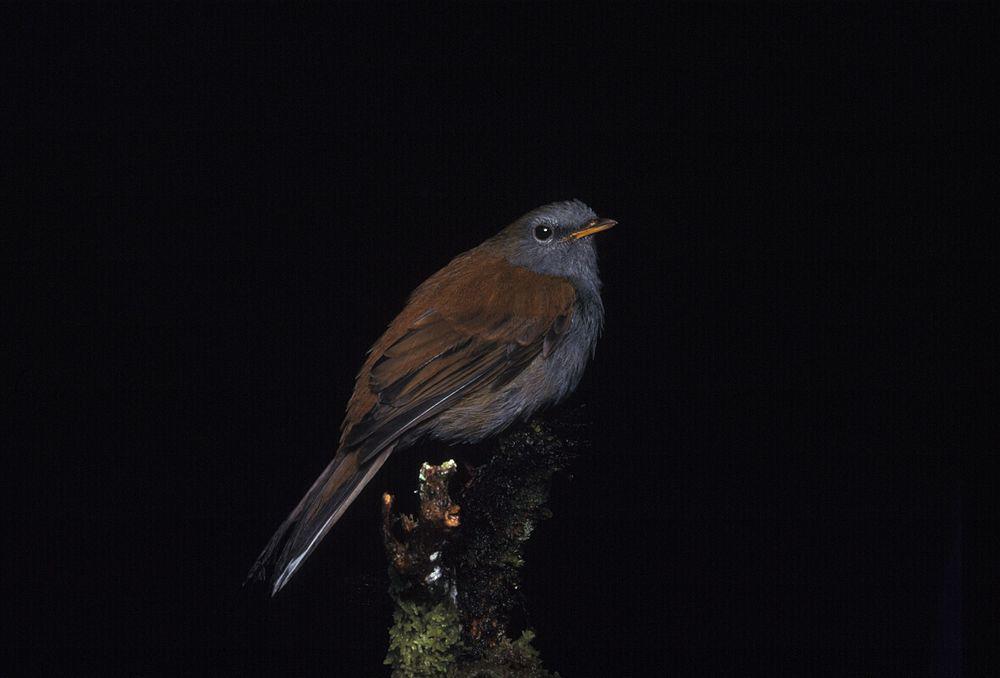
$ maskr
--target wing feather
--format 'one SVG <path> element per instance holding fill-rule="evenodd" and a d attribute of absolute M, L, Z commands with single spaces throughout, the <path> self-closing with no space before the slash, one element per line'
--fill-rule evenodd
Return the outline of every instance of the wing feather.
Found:
<path fill-rule="evenodd" d="M 462 398 L 485 387 L 495 391 L 515 380 L 539 355 L 547 359 L 571 325 L 576 290 L 564 279 L 538 274 L 496 258 L 477 255 L 475 249 L 457 259 L 417 289 L 406 308 L 373 348 L 358 377 L 358 383 L 349 406 L 342 437 L 342 447 L 359 450 L 361 464 L 375 456 L 385 447 Z"/>

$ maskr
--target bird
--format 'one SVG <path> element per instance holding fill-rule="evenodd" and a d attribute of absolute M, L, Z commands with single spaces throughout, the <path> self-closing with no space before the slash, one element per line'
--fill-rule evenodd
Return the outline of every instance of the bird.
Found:
<path fill-rule="evenodd" d="M 337 453 L 263 549 L 247 578 L 269 582 L 272 597 L 278 594 L 393 452 L 426 437 L 452 443 L 477 443 L 520 420 L 526 420 L 541 407 L 560 402 L 577 387 L 603 328 L 604 314 L 596 252 L 592 236 L 616 226 L 616 221 L 598 216 L 580 200 L 550 203 L 528 212 L 474 248 L 460 254 L 415 289 L 404 307 L 368 352 L 345 411 Z"/>

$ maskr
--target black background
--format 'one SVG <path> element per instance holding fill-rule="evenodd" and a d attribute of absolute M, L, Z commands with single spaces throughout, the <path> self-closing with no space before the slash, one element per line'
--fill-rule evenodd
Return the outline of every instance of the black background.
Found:
<path fill-rule="evenodd" d="M 968 7 L 676 7 L 665 11 L 569 6 L 305 7 L 105 5 L 38 8 L 8 17 L 7 179 L 28 179 L 7 203 L 23 228 L 6 235 L 7 411 L 15 414 L 7 452 L 30 473 L 5 475 L 5 639 L 11 674 L 379 676 L 391 611 L 377 522 L 380 491 L 407 492 L 419 461 L 464 454 L 433 443 L 394 457 L 282 595 L 270 603 L 239 589 L 248 565 L 333 452 L 344 405 L 365 352 L 420 280 L 539 203 L 578 197 L 621 224 L 598 241 L 608 321 L 594 361 L 567 408 L 585 407 L 593 449 L 554 490 L 553 513 L 528 546 L 525 585 L 542 656 L 561 675 L 935 675 L 986 674 L 978 650 L 997 640 L 996 612 L 977 616 L 961 592 L 969 586 L 969 534 L 993 530 L 995 517 L 979 511 L 975 490 L 993 483 L 970 469 L 995 382 L 996 342 L 985 321 L 995 311 L 984 212 L 997 160 L 987 146 L 991 16 Z"/>

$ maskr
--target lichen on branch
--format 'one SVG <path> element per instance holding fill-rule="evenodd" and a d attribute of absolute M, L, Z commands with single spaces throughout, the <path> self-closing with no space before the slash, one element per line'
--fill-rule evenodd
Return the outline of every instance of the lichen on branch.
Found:
<path fill-rule="evenodd" d="M 527 628 L 515 639 L 511 627 L 512 611 L 525 603 L 519 589 L 523 562 L 523 544 L 531 537 L 538 522 L 552 515 L 546 506 L 552 475 L 573 459 L 576 441 L 554 433 L 551 427 L 537 420 L 501 438 L 490 461 L 471 471 L 471 477 L 461 487 L 449 488 L 455 484 L 457 465 L 450 460 L 438 466 L 422 464 L 419 475 L 419 516 L 396 515 L 392 496 L 383 496 L 383 538 L 390 567 L 390 593 L 396 604 L 386 663 L 393 667 L 393 676 L 494 676 L 536 678 L 550 677 L 531 643 L 535 633 Z"/>

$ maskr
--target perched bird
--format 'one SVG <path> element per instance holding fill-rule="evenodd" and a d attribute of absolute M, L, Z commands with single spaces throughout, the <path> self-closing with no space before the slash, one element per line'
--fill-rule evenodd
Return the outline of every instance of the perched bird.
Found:
<path fill-rule="evenodd" d="M 529 212 L 475 248 L 461 254 L 419 286 L 370 351 L 357 376 L 355 388 L 349 402 L 336 455 L 274 535 L 251 570 L 250 577 L 269 578 L 272 596 L 281 590 L 395 449 L 405 448 L 423 435 L 452 442 L 477 442 L 530 415 L 541 406 L 561 400 L 577 386 L 601 330 L 604 312 L 594 244 L 589 236 L 613 227 L 617 222 L 599 217 L 581 201 L 552 203 Z"/>

